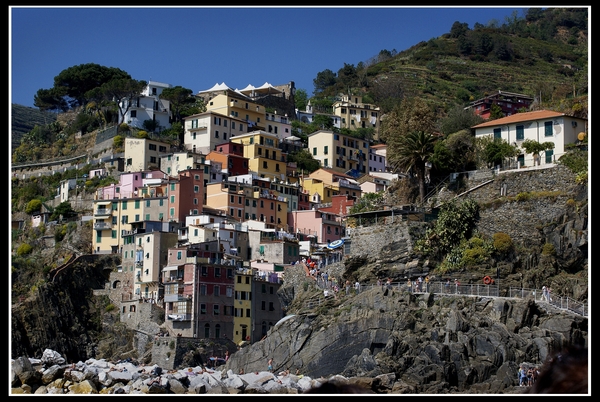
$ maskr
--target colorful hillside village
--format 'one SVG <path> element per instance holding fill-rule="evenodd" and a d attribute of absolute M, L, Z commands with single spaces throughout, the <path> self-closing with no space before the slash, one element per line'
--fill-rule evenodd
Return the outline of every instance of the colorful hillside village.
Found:
<path fill-rule="evenodd" d="M 119 294 L 121 321 L 135 329 L 143 319 L 139 303 L 149 303 L 164 311 L 165 329 L 168 334 L 194 338 L 226 338 L 239 344 L 259 341 L 286 313 L 277 295 L 287 269 L 298 264 L 314 279 L 326 272 L 328 265 L 342 260 L 349 244 L 347 221 L 350 209 L 365 193 L 385 191 L 400 176 L 387 168 L 385 145 L 332 131 L 320 130 L 308 135 L 307 149 L 321 167 L 312 173 L 303 172 L 286 160 L 288 153 L 305 147 L 299 138 L 291 135 L 292 119 L 311 122 L 315 114 L 309 104 L 304 112 L 293 108 L 294 83 L 274 87 L 267 83 L 259 87 L 248 86 L 242 90 L 232 89 L 223 83 L 197 94 L 204 102 L 207 111 L 184 118 L 183 145 L 175 149 L 168 143 L 151 138 L 125 137 L 123 157 L 112 159 L 110 165 L 119 172 L 118 183 L 97 189 L 93 201 L 93 233 L 92 246 L 94 254 L 120 254 L 121 262 L 118 271 L 111 273 L 110 290 Z M 513 126 L 511 142 L 541 135 L 530 127 L 542 127 L 542 135 L 555 141 L 554 157 L 558 156 L 586 122 L 579 122 L 560 113 L 539 111 L 510 115 L 473 129 L 476 135 L 505 135 L 500 128 Z M 360 96 L 341 95 L 329 115 L 337 128 L 380 127 L 381 117 L 378 106 L 363 103 Z M 124 116 L 124 121 L 134 127 L 150 117 L 167 127 L 170 105 L 157 96 L 168 84 L 150 81 L 146 90 Z M 518 162 L 533 165 L 532 155 L 520 155 Z M 277 108 L 264 106 L 266 99 L 278 98 Z M 90 176 L 107 174 L 105 168 L 90 171 Z M 536 163 L 554 163 L 552 157 Z M 563 130 L 556 135 L 558 120 Z"/>

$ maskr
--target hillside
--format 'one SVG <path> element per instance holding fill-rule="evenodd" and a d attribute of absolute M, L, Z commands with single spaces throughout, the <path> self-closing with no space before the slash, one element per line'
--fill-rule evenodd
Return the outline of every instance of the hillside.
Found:
<path fill-rule="evenodd" d="M 20 145 L 21 139 L 25 134 L 29 132 L 37 125 L 41 126 L 49 124 L 57 120 L 57 115 L 53 113 L 43 112 L 38 109 L 16 104 L 12 104 L 11 121 L 11 154 Z"/>
<path fill-rule="evenodd" d="M 588 49 L 587 12 L 580 9 L 557 9 L 544 11 L 534 17 L 532 11 L 526 20 L 520 20 L 497 27 L 482 26 L 467 27 L 456 21 L 447 34 L 417 44 L 396 54 L 383 49 L 377 56 L 356 66 L 345 65 L 319 89 L 321 97 L 333 97 L 350 87 L 369 95 L 384 112 L 391 109 L 402 97 L 417 97 L 426 99 L 441 117 L 454 105 L 467 106 L 470 102 L 500 90 L 528 95 L 536 99 L 536 106 L 567 112 L 588 93 Z"/>

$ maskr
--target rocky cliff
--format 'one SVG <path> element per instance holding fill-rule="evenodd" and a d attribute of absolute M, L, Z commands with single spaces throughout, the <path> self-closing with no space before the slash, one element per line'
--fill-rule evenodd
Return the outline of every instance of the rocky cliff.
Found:
<path fill-rule="evenodd" d="M 527 300 L 462 296 L 437 296 L 425 293 L 419 295 L 378 286 L 373 286 L 356 296 L 334 298 L 312 310 L 299 313 L 281 321 L 270 331 L 265 339 L 233 354 L 224 367 L 238 373 L 242 368 L 246 372 L 265 370 L 268 358 L 273 358 L 275 372 L 287 369 L 300 372 L 311 377 L 327 377 L 337 374 L 347 377 L 376 377 L 385 375 L 392 393 L 422 393 L 437 394 L 462 392 L 477 393 L 508 393 L 515 386 L 519 364 L 541 365 L 549 357 L 569 345 L 587 346 L 587 318 L 556 310 L 552 306 Z"/>

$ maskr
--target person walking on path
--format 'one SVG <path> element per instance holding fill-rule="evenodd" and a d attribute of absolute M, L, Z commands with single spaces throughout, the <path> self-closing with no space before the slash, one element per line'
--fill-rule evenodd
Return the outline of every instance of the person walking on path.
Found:
<path fill-rule="evenodd" d="M 269 372 L 273 372 L 273 360 L 271 357 L 268 361 L 268 370 Z"/>

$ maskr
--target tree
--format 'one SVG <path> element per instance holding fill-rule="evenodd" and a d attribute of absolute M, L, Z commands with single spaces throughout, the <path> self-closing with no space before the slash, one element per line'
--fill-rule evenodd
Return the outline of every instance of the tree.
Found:
<path fill-rule="evenodd" d="M 505 139 L 495 138 L 494 139 L 486 143 L 483 150 L 483 154 L 484 160 L 488 166 L 502 166 L 505 159 L 517 156 L 519 152 L 517 147 L 508 143 Z"/>
<path fill-rule="evenodd" d="M 77 215 L 76 211 L 74 211 L 69 201 L 65 201 L 61 203 L 54 209 L 54 210 L 51 216 L 51 220 L 56 220 L 62 215 L 63 219 L 65 219 L 76 216 Z"/>
<path fill-rule="evenodd" d="M 476 169 L 475 150 L 475 139 L 468 129 L 465 129 L 449 135 L 446 139 L 436 142 L 434 149 L 434 153 L 430 159 L 437 173 L 445 176 L 453 172 L 462 172 Z"/>
<path fill-rule="evenodd" d="M 481 123 L 484 121 L 481 117 L 477 115 L 470 109 L 466 109 L 460 106 L 456 106 L 448 112 L 446 117 L 441 119 L 439 124 L 441 133 L 446 136 L 450 134 L 455 133 L 464 129 L 468 129 L 471 127 Z"/>
<path fill-rule="evenodd" d="M 419 186 L 420 203 L 423 203 L 425 198 L 426 165 L 430 160 L 434 152 L 434 148 L 437 138 L 431 134 L 423 131 L 412 131 L 407 134 L 399 137 L 389 146 L 387 152 L 389 165 L 396 171 L 401 171 L 407 173 L 412 170 L 416 175 Z"/>
<path fill-rule="evenodd" d="M 308 95 L 305 89 L 297 89 L 294 96 L 295 106 L 299 111 L 305 111 L 308 103 Z"/>
<path fill-rule="evenodd" d="M 34 96 L 34 106 L 38 107 L 42 111 L 61 111 L 66 112 L 69 108 L 68 104 L 64 97 L 65 96 L 65 92 L 63 88 L 52 88 L 50 89 L 39 89 Z"/>
<path fill-rule="evenodd" d="M 288 155 L 287 161 L 296 163 L 298 169 L 306 172 L 311 173 L 315 171 L 320 168 L 320 162 L 313 158 L 312 154 L 306 149 L 302 149 L 295 152 L 293 152 Z"/>
<path fill-rule="evenodd" d="M 452 26 L 450 32 L 450 38 L 458 38 L 465 35 L 469 30 L 468 23 L 461 23 L 457 21 L 455 21 Z"/>
<path fill-rule="evenodd" d="M 117 79 L 131 79 L 130 75 L 124 71 L 117 68 L 103 66 L 93 63 L 82 64 L 68 68 L 60 72 L 54 79 L 54 93 L 63 96 L 70 107 L 84 106 L 88 100 L 86 93 L 110 81 Z"/>
<path fill-rule="evenodd" d="M 532 154 L 534 158 L 534 164 L 540 165 L 540 153 L 545 151 L 554 149 L 555 145 L 553 142 L 548 142 L 540 143 L 537 141 L 531 139 L 527 139 L 522 142 L 521 146 L 527 154 Z"/>
<path fill-rule="evenodd" d="M 163 89 L 163 90 L 159 96 L 160 99 L 164 99 L 170 102 L 170 107 L 173 117 L 173 122 L 180 122 L 182 119 L 181 115 L 181 111 L 185 108 L 195 104 L 196 100 L 191 89 L 185 88 L 181 86 L 175 86 L 175 87 Z"/>
<path fill-rule="evenodd" d="M 501 118 L 505 117 L 501 107 L 500 106 L 496 104 L 492 104 L 490 108 L 490 118 L 488 119 L 492 120 Z"/>
<path fill-rule="evenodd" d="M 333 119 L 327 115 L 321 114 L 315 114 L 313 120 L 309 127 L 310 133 L 320 130 L 332 130 L 334 126 Z"/>
<path fill-rule="evenodd" d="M 430 107 L 421 98 L 404 98 L 402 102 L 386 115 L 382 122 L 380 129 L 380 139 L 390 145 L 389 141 L 393 142 L 395 137 L 401 137 L 410 132 L 416 131 L 431 132 L 435 132 L 435 115 Z"/>
<path fill-rule="evenodd" d="M 318 73 L 316 77 L 313 81 L 314 87 L 314 94 L 317 95 L 322 93 L 327 88 L 336 84 L 337 80 L 336 75 L 331 69 L 327 69 L 323 71 Z"/>
<path fill-rule="evenodd" d="M 138 97 L 147 85 L 147 81 L 123 78 L 125 79 L 116 79 L 103 84 L 102 84 L 98 90 L 93 91 L 94 96 L 99 96 L 105 100 L 111 101 L 118 107 L 119 113 L 119 124 L 123 122 L 125 115 L 130 108 L 134 99 Z"/>

